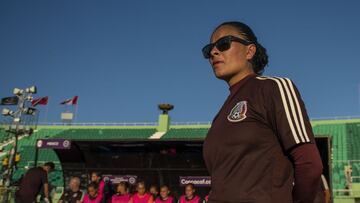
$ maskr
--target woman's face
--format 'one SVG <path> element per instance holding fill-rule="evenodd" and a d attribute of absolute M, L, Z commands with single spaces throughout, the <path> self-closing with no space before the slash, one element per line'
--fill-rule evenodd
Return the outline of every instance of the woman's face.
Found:
<path fill-rule="evenodd" d="M 157 195 L 158 193 L 158 191 L 156 187 L 155 186 L 151 186 L 149 191 L 150 191 L 151 194 Z"/>
<path fill-rule="evenodd" d="M 146 186 L 142 184 L 138 184 L 137 189 L 138 194 L 143 195 L 144 195 L 146 191 L 145 187 Z"/>
<path fill-rule="evenodd" d="M 166 187 L 162 187 L 160 190 L 160 195 L 162 199 L 166 199 L 168 196 L 170 192 L 168 188 Z"/>
<path fill-rule="evenodd" d="M 96 173 L 92 173 L 91 176 L 91 181 L 94 182 L 99 182 L 100 178 Z"/>
<path fill-rule="evenodd" d="M 215 47 L 211 50 L 211 54 L 209 60 L 214 72 L 215 76 L 220 79 L 224 80 L 231 85 L 237 82 L 238 77 L 242 76 L 249 71 L 253 73 L 252 68 L 250 61 L 255 53 L 257 48 L 253 44 L 246 46 L 238 42 L 232 41 L 229 49 L 225 51 L 221 52 Z M 220 27 L 212 34 L 211 39 L 211 43 L 215 42 L 223 37 L 230 35 L 244 39 L 234 27 L 226 25 Z"/>
<path fill-rule="evenodd" d="M 193 196 L 195 192 L 194 188 L 190 186 L 186 186 L 185 189 L 185 193 L 186 197 L 192 197 Z"/>
<path fill-rule="evenodd" d="M 88 194 L 93 197 L 96 196 L 97 191 L 96 190 L 94 187 L 89 187 L 88 190 Z"/>
<path fill-rule="evenodd" d="M 79 190 L 79 186 L 80 184 L 78 179 L 72 178 L 70 181 L 69 186 L 71 190 L 75 192 Z"/>
<path fill-rule="evenodd" d="M 126 187 L 125 186 L 120 184 L 119 186 L 118 184 L 117 191 L 118 192 L 122 194 L 125 194 L 126 192 Z"/>

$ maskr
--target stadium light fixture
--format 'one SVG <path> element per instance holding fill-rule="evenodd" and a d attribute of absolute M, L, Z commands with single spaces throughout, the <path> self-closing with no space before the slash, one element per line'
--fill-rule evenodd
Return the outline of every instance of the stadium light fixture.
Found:
<path fill-rule="evenodd" d="M 12 116 L 13 115 L 13 111 L 7 108 L 4 108 L 2 111 L 2 115 L 5 116 Z"/>
<path fill-rule="evenodd" d="M 29 95 L 25 98 L 27 101 L 31 101 L 29 102 L 33 101 L 33 97 L 30 95 Z"/>
<path fill-rule="evenodd" d="M 19 99 L 19 97 L 17 96 L 10 96 L 12 97 L 7 97 L 1 98 L 0 105 L 18 105 Z"/>
<path fill-rule="evenodd" d="M 37 109 L 29 107 L 23 109 L 23 113 L 27 114 L 28 115 L 35 115 L 37 110 Z"/>
<path fill-rule="evenodd" d="M 23 94 L 25 92 L 23 90 L 18 88 L 14 88 L 13 93 L 15 95 L 19 96 Z"/>
<path fill-rule="evenodd" d="M 32 86 L 30 87 L 25 89 L 26 94 L 27 93 L 36 94 L 37 92 L 37 87 L 36 86 Z"/>

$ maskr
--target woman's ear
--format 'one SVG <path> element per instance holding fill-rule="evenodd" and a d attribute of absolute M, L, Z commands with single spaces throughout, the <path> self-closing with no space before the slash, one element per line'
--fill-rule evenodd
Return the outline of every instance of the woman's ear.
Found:
<path fill-rule="evenodd" d="M 251 60 L 254 56 L 256 52 L 256 48 L 257 49 L 255 44 L 251 44 L 247 46 L 247 50 L 246 57 L 247 60 Z"/>

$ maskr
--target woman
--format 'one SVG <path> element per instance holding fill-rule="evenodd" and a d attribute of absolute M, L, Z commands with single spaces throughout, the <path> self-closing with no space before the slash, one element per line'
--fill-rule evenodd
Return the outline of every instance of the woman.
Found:
<path fill-rule="evenodd" d="M 80 190 L 81 182 L 80 178 L 78 177 L 71 177 L 70 181 L 69 182 L 69 189 L 64 191 L 59 200 L 58 203 L 80 203 L 83 195 L 82 191 Z"/>
<path fill-rule="evenodd" d="M 158 186 L 154 185 L 151 185 L 149 190 L 150 194 L 152 194 L 154 200 L 158 197 L 159 193 Z"/>
<path fill-rule="evenodd" d="M 181 196 L 180 197 L 178 202 L 181 203 L 199 203 L 203 202 L 201 198 L 195 194 L 195 188 L 194 184 L 190 183 L 189 183 L 185 185 L 185 194 Z"/>
<path fill-rule="evenodd" d="M 102 180 L 101 174 L 98 172 L 94 172 L 96 171 L 92 172 L 91 171 L 90 178 L 91 182 L 96 184 L 98 189 L 97 193 L 99 196 L 99 198 L 103 201 L 101 202 L 106 202 L 105 191 L 105 184 L 104 180 Z"/>
<path fill-rule="evenodd" d="M 131 203 L 153 203 L 153 196 L 149 193 L 146 192 L 146 187 L 145 182 L 141 181 L 137 183 L 136 188 L 137 192 L 133 195 L 131 199 Z"/>
<path fill-rule="evenodd" d="M 131 197 L 128 191 L 128 186 L 127 182 L 120 182 L 116 187 L 116 192 L 112 197 L 111 202 L 114 203 L 129 203 Z"/>
<path fill-rule="evenodd" d="M 260 76 L 268 62 L 266 50 L 258 41 L 250 27 L 240 22 L 225 22 L 216 28 L 211 36 L 211 43 L 205 46 L 202 51 L 205 58 L 209 60 L 216 77 L 226 82 L 229 86 L 230 93 L 224 104 L 214 119 L 204 142 L 203 154 L 206 166 L 212 178 L 212 187 L 208 202 L 242 202 L 265 203 L 312 203 L 316 192 L 322 171 L 322 162 L 316 146 L 311 126 L 303 102 L 295 85 L 288 78 L 268 77 Z"/>
<path fill-rule="evenodd" d="M 170 190 L 168 186 L 166 185 L 164 185 L 160 187 L 160 192 L 159 196 L 155 199 L 155 203 L 176 203 L 175 199 L 171 196 L 170 195 Z"/>
<path fill-rule="evenodd" d="M 102 197 L 98 192 L 98 187 L 96 183 L 92 182 L 87 187 L 87 194 L 85 194 L 83 201 L 83 203 L 101 203 L 102 199 Z"/>

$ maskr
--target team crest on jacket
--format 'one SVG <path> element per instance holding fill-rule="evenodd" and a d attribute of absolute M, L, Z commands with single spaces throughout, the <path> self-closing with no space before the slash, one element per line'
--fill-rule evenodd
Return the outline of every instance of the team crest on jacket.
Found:
<path fill-rule="evenodd" d="M 243 120 L 248 116 L 246 116 L 247 108 L 247 101 L 240 101 L 233 107 L 227 118 L 230 122 L 239 122 Z"/>

